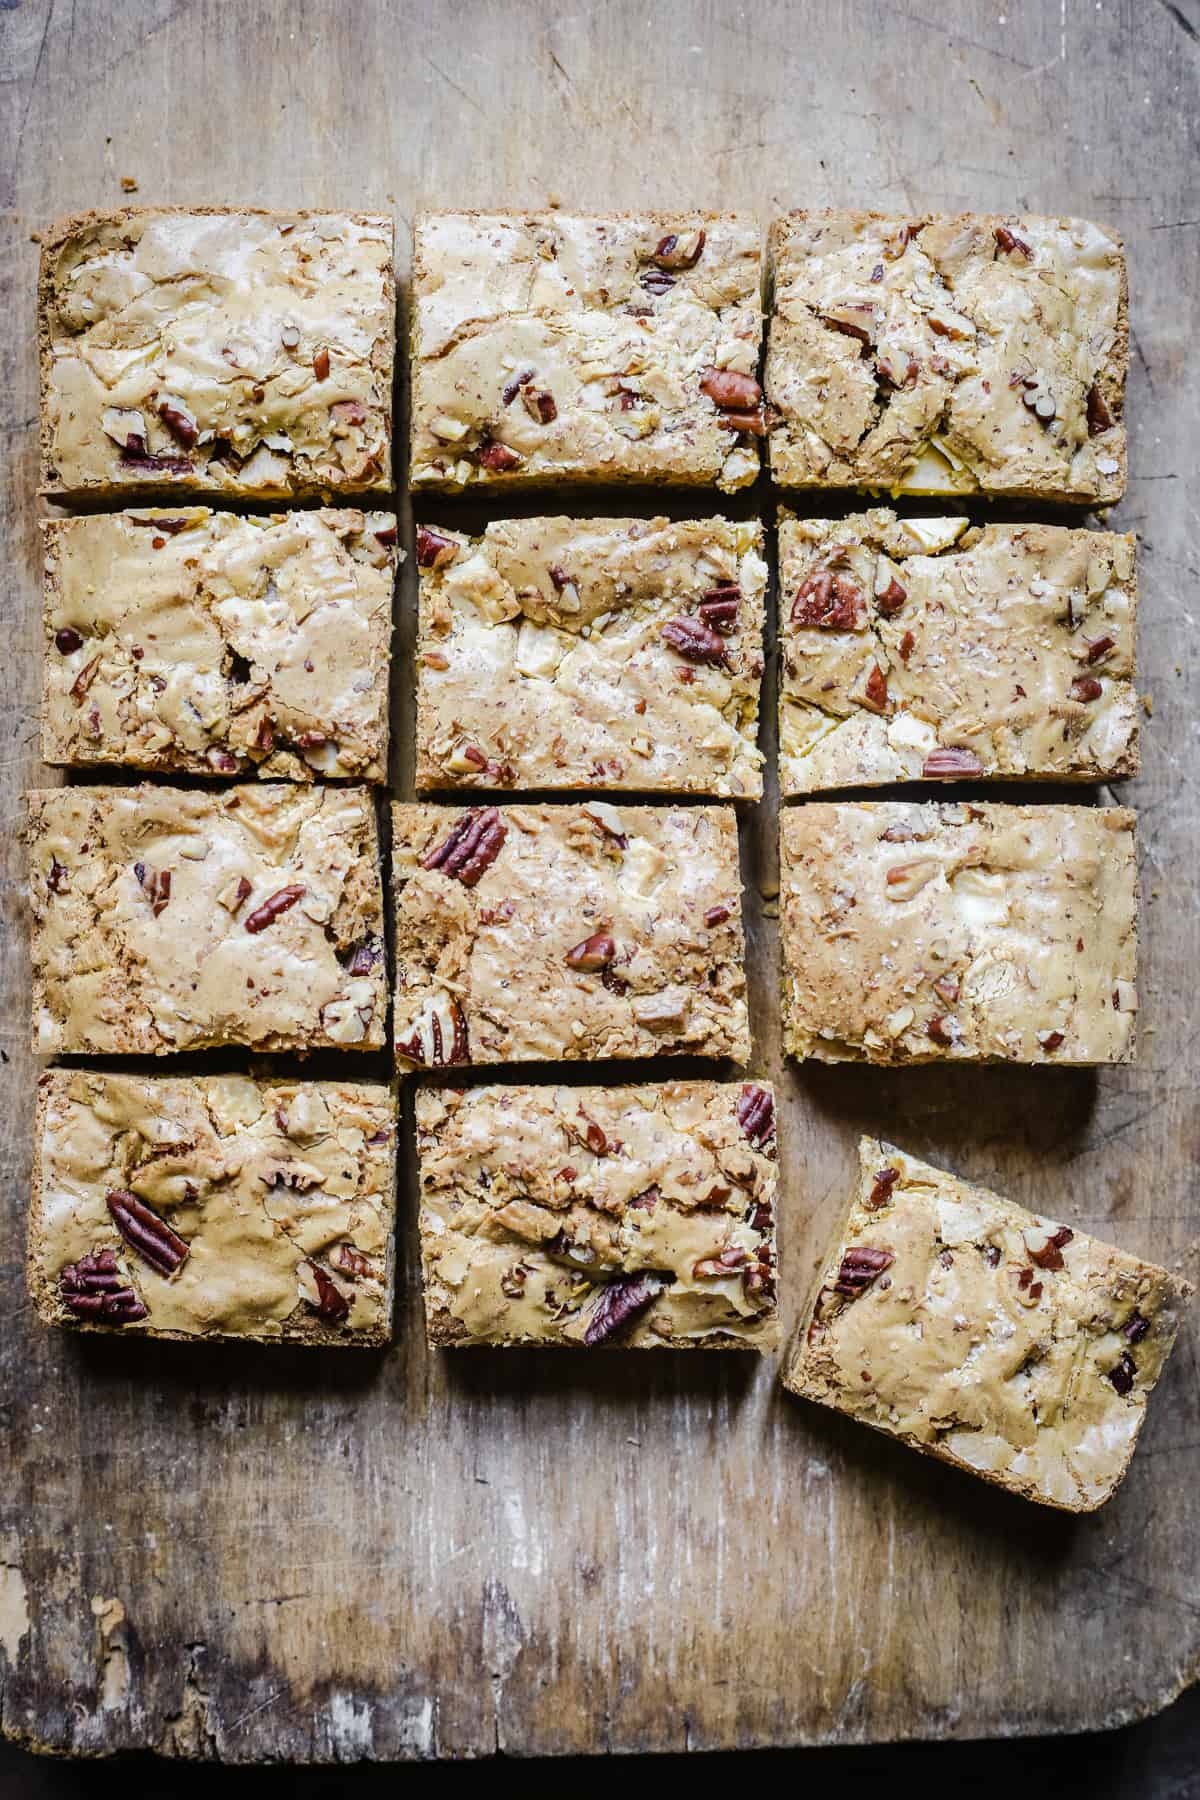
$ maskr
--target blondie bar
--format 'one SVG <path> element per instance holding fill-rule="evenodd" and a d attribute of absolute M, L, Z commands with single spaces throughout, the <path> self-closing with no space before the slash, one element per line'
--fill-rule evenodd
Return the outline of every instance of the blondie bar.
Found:
<path fill-rule="evenodd" d="M 784 513 L 779 527 L 781 600 L 780 765 L 784 795 L 923 778 L 1109 780 L 1137 772 L 1137 697 L 1133 687 L 1136 598 L 1133 536 L 1037 525 L 993 525 L 970 531 L 962 518 L 905 519 L 881 509 L 839 521 L 802 521 Z"/>
<path fill-rule="evenodd" d="M 642 1087 L 498 1087 L 420 1090 L 416 1098 L 421 1194 L 420 1223 L 429 1339 L 438 1345 L 539 1344 L 582 1347 L 769 1349 L 777 1342 L 775 1221 L 776 1163 L 774 1095 L 765 1084 L 676 1083 Z"/>
<path fill-rule="evenodd" d="M 309 781 L 315 776 L 386 779 L 391 608 L 397 523 L 391 514 L 305 510 L 256 518 L 189 507 L 85 516 L 46 523 L 45 677 L 42 734 L 43 758 L 51 764 L 119 764 L 204 775 L 245 774 Z"/>
<path fill-rule="evenodd" d="M 30 794 L 34 1053 L 163 1053 L 231 1043 L 269 1050 L 382 1046 L 387 1005 L 379 850 L 371 793 L 364 789 L 262 783 L 209 791 L 150 786 L 115 788 L 75 786 Z"/>
<path fill-rule="evenodd" d="M 763 603 L 767 574 L 758 522 L 540 518 L 492 523 L 478 540 L 426 526 L 418 529 L 417 556 L 422 567 L 417 712 L 417 786 L 423 790 L 451 787 L 661 791 L 756 799 L 762 794 L 761 756 L 756 741 L 763 654 Z"/>
<path fill-rule="evenodd" d="M 28 1261 L 29 1285 L 39 1315 L 49 1324 L 130 1331 L 161 1338 L 217 1337 L 354 1347 L 387 1342 L 392 1308 L 396 1100 L 387 1086 L 331 1082 L 261 1081 L 238 1075 L 162 1077 L 55 1068 L 40 1076 Z"/>
<path fill-rule="evenodd" d="M 872 1138 L 862 1139 L 858 1188 L 836 1236 L 784 1373 L 787 1388 L 1030 1500 L 1072 1512 L 1093 1511 L 1109 1498 L 1126 1473 L 1153 1389 L 1170 1353 L 1189 1286 L 1164 1270 L 928 1165 Z"/>
<path fill-rule="evenodd" d="M 1126 481 L 1126 438 L 1122 421 L 1128 344 L 1126 271 L 1122 244 L 1112 233 L 1083 220 L 997 215 L 905 216 L 831 211 L 791 213 L 771 227 L 776 293 L 765 374 L 772 474 L 783 487 L 864 487 L 916 494 L 985 493 L 1095 506 L 1119 500 Z"/>
<path fill-rule="evenodd" d="M 414 486 L 630 481 L 717 485 L 728 492 L 754 481 L 765 424 L 757 371 L 761 334 L 762 253 L 758 224 L 748 216 L 697 213 L 600 215 L 445 212 L 421 216 L 414 227 L 411 480 Z"/>
<path fill-rule="evenodd" d="M 395 1046 L 402 1068 L 692 1054 L 747 1060 L 749 1052 L 736 814 L 730 807 L 620 807 L 597 800 L 578 805 L 452 808 L 401 804 L 394 808 L 393 842 L 396 924 Z"/>
<path fill-rule="evenodd" d="M 131 492 L 219 492 L 247 500 L 388 490 L 395 325 L 392 223 L 387 217 L 327 212 L 208 208 L 124 208 L 61 219 L 44 235 L 39 292 L 39 330 L 42 376 L 42 481 L 53 498 L 111 498 Z"/>
<path fill-rule="evenodd" d="M 781 917 L 784 1033 L 787 1051 L 800 1058 L 899 1064 L 938 1060 L 1095 1064 L 1133 1060 L 1137 1001 L 1135 978 L 1137 882 L 1133 814 L 1127 810 L 1061 806 L 812 802 L 784 811 L 781 821 Z"/>

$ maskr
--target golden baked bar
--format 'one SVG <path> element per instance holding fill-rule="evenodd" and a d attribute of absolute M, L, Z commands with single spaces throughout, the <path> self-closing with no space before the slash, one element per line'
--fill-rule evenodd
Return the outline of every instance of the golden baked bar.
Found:
<path fill-rule="evenodd" d="M 1100 781 L 1138 772 L 1137 696 L 1134 690 L 1136 589 L 1133 536 L 1038 525 L 994 525 L 969 530 L 965 518 L 906 519 L 881 509 L 838 521 L 804 521 L 784 513 L 780 525 L 780 774 L 784 795 L 909 780 L 1007 778 Z"/>
<path fill-rule="evenodd" d="M 153 786 L 110 788 L 77 785 L 28 796 L 31 879 L 34 1053 L 162 1053 L 226 1044 L 302 1051 L 323 1046 L 366 1049 L 383 1045 L 386 1002 L 381 875 L 375 815 L 369 789 L 262 783 L 211 791 Z"/>
<path fill-rule="evenodd" d="M 1133 812 L 1116 808 L 892 803 L 806 803 L 781 815 L 781 922 L 785 1045 L 791 1055 L 819 1060 L 902 1064 L 938 1060 L 1090 1064 L 1132 1061 L 1134 1053 L 1137 878 Z"/>
<path fill-rule="evenodd" d="M 440 528 L 420 527 L 416 538 L 421 585 L 417 726 L 417 786 L 424 790 L 450 787 L 660 791 L 758 799 L 762 791 L 762 756 L 756 745 L 766 576 L 759 522 L 537 518 L 492 523 L 477 540 Z"/>
<path fill-rule="evenodd" d="M 186 508 L 92 515 L 46 522 L 45 671 L 42 730 L 42 758 L 53 765 L 123 764 L 203 775 L 246 774 L 301 780 L 343 777 L 386 778 L 389 662 L 397 521 L 392 514 L 309 510 L 255 517 Z"/>
<path fill-rule="evenodd" d="M 421 1191 L 420 1225 L 429 1341 L 442 1345 L 537 1344 L 570 1347 L 770 1349 L 777 1343 L 775 1215 L 776 1195 L 775 1105 L 771 1088 L 759 1083 L 678 1082 L 644 1087 L 546 1087 L 424 1088 L 415 1096 Z"/>
<path fill-rule="evenodd" d="M 392 1312 L 396 1099 L 386 1086 L 334 1082 L 260 1081 L 240 1075 L 161 1077 L 54 1068 L 40 1077 L 28 1257 L 29 1286 L 38 1314 L 48 1324 L 136 1333 L 161 1338 L 228 1338 L 351 1347 L 387 1343 Z"/>
<path fill-rule="evenodd" d="M 387 491 L 391 484 L 390 434 L 395 325 L 392 223 L 387 217 L 348 213 L 210 208 L 122 208 L 63 218 L 44 233 L 39 292 L 39 333 L 42 375 L 42 483 L 51 498 L 112 498 L 132 492 L 218 492 L 247 500 Z"/>
<path fill-rule="evenodd" d="M 437 212 L 418 217 L 414 230 L 411 483 L 418 487 L 579 482 L 715 484 L 726 492 L 751 484 L 759 469 L 758 439 L 766 431 L 757 374 L 761 333 L 762 254 L 759 226 L 751 216 L 701 213 L 597 215 Z"/>
<path fill-rule="evenodd" d="M 928 1165 L 878 1140 L 862 1139 L 858 1188 L 834 1241 L 783 1374 L 785 1387 L 1032 1501 L 1074 1512 L 1093 1511 L 1110 1497 L 1126 1473 L 1153 1389 L 1174 1342 L 1181 1308 L 1192 1289 L 1164 1270 Z"/>
<path fill-rule="evenodd" d="M 910 494 L 984 493 L 1093 506 L 1116 502 L 1125 490 L 1126 440 L 1122 421 L 1128 345 L 1126 268 L 1120 239 L 1088 221 L 1011 215 L 891 216 L 863 212 L 793 212 L 771 227 L 776 292 L 765 373 L 772 477 L 785 487 L 875 488 Z"/>
<path fill-rule="evenodd" d="M 619 807 L 595 800 L 584 804 L 479 806 L 467 809 L 399 804 L 393 811 L 396 936 L 395 1047 L 401 1068 L 696 1054 L 747 1061 L 749 1053 L 736 815 L 731 807 Z"/>

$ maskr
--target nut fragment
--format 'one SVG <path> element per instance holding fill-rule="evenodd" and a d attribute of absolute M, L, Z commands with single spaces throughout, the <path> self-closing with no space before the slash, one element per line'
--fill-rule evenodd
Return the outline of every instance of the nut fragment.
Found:
<path fill-rule="evenodd" d="M 791 620 L 793 624 L 826 630 L 847 631 L 858 630 L 865 621 L 867 611 L 865 598 L 860 588 L 849 576 L 829 570 L 821 570 L 808 577 L 797 590 L 791 609 Z"/>
<path fill-rule="evenodd" d="M 660 636 L 688 662 L 713 666 L 723 665 L 727 658 L 727 648 L 721 635 L 698 618 L 683 615 L 662 626 Z"/>
<path fill-rule="evenodd" d="M 968 778 L 983 775 L 983 765 L 976 753 L 967 747 L 947 746 L 936 749 L 925 758 L 922 769 L 923 778 L 939 779 Z"/>
<path fill-rule="evenodd" d="M 171 1229 L 159 1215 L 126 1190 L 114 1189 L 107 1192 L 106 1203 L 112 1219 L 123 1239 L 161 1275 L 169 1278 L 189 1256 L 189 1247 L 186 1241 Z"/>
<path fill-rule="evenodd" d="M 478 450 L 478 461 L 482 467 L 493 473 L 509 472 L 521 466 L 524 460 L 522 456 L 508 445 L 491 439 L 483 441 Z"/>
<path fill-rule="evenodd" d="M 771 1092 L 757 1084 L 750 1083 L 743 1086 L 737 1105 L 737 1115 L 738 1121 L 749 1140 L 762 1148 L 775 1133 L 775 1104 Z"/>
<path fill-rule="evenodd" d="M 59 653 L 65 656 L 70 655 L 82 647 L 84 639 L 78 631 L 70 627 L 62 627 L 56 631 L 54 642 Z"/>
<path fill-rule="evenodd" d="M 157 872 L 138 862 L 134 867 L 135 876 L 150 902 L 153 916 L 158 917 L 170 902 L 172 882 L 172 875 L 170 869 Z"/>
<path fill-rule="evenodd" d="M 446 839 L 422 859 L 422 867 L 427 870 L 439 869 L 443 874 L 458 879 L 464 887 L 473 888 L 496 859 L 504 843 L 507 833 L 505 824 L 495 808 L 479 809 L 473 808 L 455 825 Z"/>
<path fill-rule="evenodd" d="M 877 1210 L 890 1200 L 892 1191 L 899 1178 L 899 1169 L 887 1165 L 876 1172 L 871 1192 L 866 1202 L 868 1210 Z"/>
<path fill-rule="evenodd" d="M 431 999 L 420 1014 L 407 1038 L 396 1042 L 397 1053 L 415 1063 L 429 1067 L 439 1067 L 467 1064 L 470 1060 L 469 1040 L 467 1020 L 457 1000 L 451 996 L 438 995 Z"/>
<path fill-rule="evenodd" d="M 1018 253 L 1028 260 L 1032 254 L 1030 245 L 1014 233 L 1006 226 L 1000 225 L 994 229 L 994 238 L 999 248 L 1007 254 Z"/>
<path fill-rule="evenodd" d="M 158 412 L 164 423 L 181 444 L 189 448 L 196 443 L 199 433 L 198 423 L 180 402 L 164 398 L 159 403 Z"/>
<path fill-rule="evenodd" d="M 248 915 L 245 922 L 246 931 L 253 934 L 261 933 L 279 916 L 293 906 L 304 894 L 306 890 L 303 884 L 293 884 L 277 890 Z"/>
<path fill-rule="evenodd" d="M 660 238 L 655 251 L 653 260 L 659 268 L 672 271 L 685 270 L 695 266 L 704 248 L 706 237 L 704 230 L 680 234 L 672 233 Z"/>
<path fill-rule="evenodd" d="M 566 952 L 566 961 L 572 969 L 587 972 L 596 972 L 612 963 L 615 953 L 614 940 L 609 933 L 601 931 L 593 934 Z"/>
<path fill-rule="evenodd" d="M 429 527 L 422 526 L 417 529 L 416 544 L 417 563 L 420 568 L 437 568 L 447 565 L 457 557 L 460 546 L 456 540 Z"/>
<path fill-rule="evenodd" d="M 894 1253 L 886 1249 L 858 1244 L 844 1253 L 833 1290 L 851 1300 L 861 1297 L 873 1283 L 895 1260 Z"/>
<path fill-rule="evenodd" d="M 63 1269 L 59 1276 L 59 1294 L 64 1305 L 78 1317 L 99 1319 L 117 1325 L 138 1321 L 148 1316 L 148 1309 L 131 1286 L 125 1285 L 117 1264 L 115 1252 L 107 1248 L 89 1253 Z"/>
<path fill-rule="evenodd" d="M 697 616 L 706 626 L 725 635 L 729 635 L 735 630 L 741 598 L 740 588 L 735 584 L 727 584 L 706 592 L 696 610 Z"/>
<path fill-rule="evenodd" d="M 1053 1234 L 1046 1236 L 1043 1242 L 1032 1245 L 1026 1239 L 1026 1247 L 1031 1260 L 1038 1266 L 1046 1270 L 1057 1271 L 1064 1267 L 1062 1249 L 1073 1240 L 1074 1233 L 1068 1228 L 1064 1226 L 1058 1228 Z"/>
<path fill-rule="evenodd" d="M 632 1324 L 645 1312 L 669 1283 L 668 1276 L 654 1272 L 634 1272 L 617 1275 L 604 1286 L 593 1308 L 583 1338 L 584 1344 L 591 1347 L 607 1342 Z"/>
<path fill-rule="evenodd" d="M 314 1279 L 318 1296 L 317 1302 L 308 1302 L 322 1319 L 331 1324 L 338 1324 L 345 1320 L 350 1310 L 350 1303 L 327 1272 L 315 1260 L 309 1259 L 303 1266 Z"/>
<path fill-rule="evenodd" d="M 1082 676 L 1072 682 L 1070 688 L 1070 697 L 1079 703 L 1090 704 L 1100 698 L 1103 692 L 1103 685 L 1100 679 L 1093 676 Z"/>
<path fill-rule="evenodd" d="M 1119 1395 L 1126 1396 L 1132 1390 L 1136 1374 L 1136 1364 L 1129 1352 L 1125 1351 L 1114 1366 L 1107 1373 L 1107 1378 Z"/>
<path fill-rule="evenodd" d="M 1093 382 L 1089 388 L 1086 404 L 1086 413 L 1089 436 L 1097 436 L 1112 427 L 1113 421 L 1103 394 L 1097 383 Z"/>
<path fill-rule="evenodd" d="M 701 374 L 700 389 L 719 409 L 749 413 L 758 407 L 763 399 L 760 385 L 753 377 L 731 370 L 722 370 L 709 365 Z"/>

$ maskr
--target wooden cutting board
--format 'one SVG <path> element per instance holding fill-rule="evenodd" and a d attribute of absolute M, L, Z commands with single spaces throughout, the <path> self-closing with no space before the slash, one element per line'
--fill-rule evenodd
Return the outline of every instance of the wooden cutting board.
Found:
<path fill-rule="evenodd" d="M 769 213 L 794 204 L 1069 211 L 1097 216 L 1125 233 L 1132 275 L 1131 489 L 1112 522 L 1142 535 L 1143 685 L 1154 704 L 1138 783 L 1144 915 L 1141 1062 L 1114 1072 L 794 1069 L 779 1058 L 773 802 L 744 817 L 757 1070 L 782 1083 L 785 1311 L 792 1324 L 866 1128 L 1133 1250 L 1178 1263 L 1197 1230 L 1197 839 L 1197 515 L 1200 12 L 1195 0 L 1008 0 L 948 5 L 612 0 L 369 4 L 345 0 L 0 0 L 0 442 L 12 475 L 3 516 L 0 804 L 4 824 L 0 1139 L 0 1714 L 5 1732 L 58 1752 L 144 1747 L 232 1761 L 699 1748 L 1066 1731 L 1112 1724 L 1158 1709 L 1195 1675 L 1200 1644 L 1200 1443 L 1195 1324 L 1189 1324 L 1154 1403 L 1131 1476 L 1109 1509 L 1079 1522 L 1026 1507 L 782 1394 L 773 1363 L 690 1355 L 429 1354 L 421 1333 L 410 1166 L 402 1188 L 403 1273 L 395 1349 L 378 1359 L 71 1339 L 33 1321 L 21 1273 L 35 1070 L 27 1050 L 27 925 L 17 795 L 41 781 L 35 731 L 39 662 L 33 230 L 65 210 L 119 204 L 126 175 L 143 201 L 392 208 L 406 272 L 412 211 L 423 205 L 738 206 Z M 410 793 L 412 562 L 399 597 L 395 790 Z M 480 518 L 427 500 L 424 517 Z M 773 506 L 767 488 L 735 509 Z"/>

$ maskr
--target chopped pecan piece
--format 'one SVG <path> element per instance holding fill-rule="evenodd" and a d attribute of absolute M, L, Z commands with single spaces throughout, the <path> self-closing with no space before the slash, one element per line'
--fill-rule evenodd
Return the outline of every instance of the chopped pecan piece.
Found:
<path fill-rule="evenodd" d="M 994 237 L 999 249 L 1006 254 L 1018 253 L 1028 260 L 1032 254 L 1030 245 L 1014 233 L 1006 226 L 1001 225 L 995 228 Z"/>
<path fill-rule="evenodd" d="M 658 267 L 665 270 L 678 271 L 693 268 L 698 261 L 706 243 L 706 234 L 703 229 L 693 233 L 669 234 L 660 239 L 655 251 L 653 260 Z"/>
<path fill-rule="evenodd" d="M 369 937 L 355 947 L 346 966 L 349 974 L 353 976 L 359 976 L 369 974 L 382 957 L 383 949 L 381 941 L 375 937 Z"/>
<path fill-rule="evenodd" d="M 506 406 L 511 404 L 523 387 L 532 381 L 535 373 L 534 368 L 528 368 L 509 379 L 502 390 L 501 397 L 502 403 Z"/>
<path fill-rule="evenodd" d="M 377 1273 L 375 1266 L 367 1257 L 351 1244 L 341 1242 L 333 1247 L 329 1255 L 329 1259 L 332 1265 L 352 1280 L 376 1277 Z"/>
<path fill-rule="evenodd" d="M 61 863 L 52 854 L 51 865 L 46 878 L 48 891 L 58 894 L 64 892 L 68 884 L 68 872 L 66 866 Z"/>
<path fill-rule="evenodd" d="M 65 656 L 72 654 L 82 646 L 84 639 L 78 631 L 70 627 L 62 627 L 56 631 L 54 641 L 58 652 Z"/>
<path fill-rule="evenodd" d="M 1043 1051 L 1047 1054 L 1053 1054 L 1060 1048 L 1065 1040 L 1064 1034 L 1056 1029 L 1038 1033 L 1038 1041 Z"/>
<path fill-rule="evenodd" d="M 306 891 L 303 884 L 293 884 L 284 887 L 272 894 L 247 916 L 245 927 L 249 933 L 256 934 L 267 928 L 275 919 L 294 905 Z"/>
<path fill-rule="evenodd" d="M 305 1265 L 313 1277 L 319 1298 L 316 1303 L 309 1302 L 320 1317 L 328 1323 L 339 1324 L 345 1320 L 350 1310 L 350 1303 L 327 1272 L 315 1260 L 309 1259 Z"/>
<path fill-rule="evenodd" d="M 1133 1387 L 1136 1374 L 1136 1364 L 1127 1350 L 1121 1356 L 1116 1364 L 1107 1371 L 1107 1378 L 1118 1394 L 1122 1396 L 1128 1395 Z"/>
<path fill-rule="evenodd" d="M 731 909 L 724 905 L 717 905 L 706 910 L 704 917 L 704 923 L 707 929 L 712 929 L 731 918 Z"/>
<path fill-rule="evenodd" d="M 1101 661 L 1115 646 L 1115 639 L 1110 635 L 1104 635 L 1094 640 L 1086 641 L 1086 660 L 1089 666 Z"/>
<path fill-rule="evenodd" d="M 1064 1260 L 1061 1253 L 1063 1248 L 1072 1241 L 1074 1234 L 1069 1228 L 1063 1226 L 1045 1240 L 1047 1241 L 1035 1249 L 1027 1247 L 1029 1255 L 1033 1263 L 1046 1270 L 1057 1271 L 1064 1267 Z"/>
<path fill-rule="evenodd" d="M 876 1172 L 871 1192 L 866 1203 L 869 1210 L 876 1210 L 888 1202 L 894 1187 L 899 1178 L 899 1170 L 887 1165 Z"/>
<path fill-rule="evenodd" d="M 97 655 L 87 662 L 76 676 L 69 691 L 72 698 L 77 704 L 81 703 L 86 695 L 98 671 L 101 656 Z"/>
<path fill-rule="evenodd" d="M 190 448 L 197 440 L 199 432 L 196 420 L 183 409 L 165 400 L 158 407 L 159 415 L 172 433 L 184 447 Z"/>
<path fill-rule="evenodd" d="M 507 835 L 505 824 L 496 808 L 477 809 L 473 808 L 455 825 L 446 839 L 422 859 L 422 867 L 427 870 L 437 869 L 446 875 L 458 879 L 464 887 L 473 888 L 497 858 Z"/>
<path fill-rule="evenodd" d="M 315 354 L 313 360 L 313 373 L 317 381 L 323 381 L 328 378 L 330 371 L 330 357 L 328 348 L 323 346 Z"/>
<path fill-rule="evenodd" d="M 734 584 L 728 584 L 706 592 L 696 610 L 697 616 L 706 626 L 725 635 L 729 635 L 735 630 L 741 597 L 740 588 Z"/>
<path fill-rule="evenodd" d="M 924 778 L 967 778 L 983 775 L 983 765 L 975 752 L 966 747 L 946 746 L 932 751 L 924 760 L 922 774 Z"/>
<path fill-rule="evenodd" d="M 947 974 L 934 980 L 932 984 L 934 990 L 947 1005 L 951 1006 L 957 1003 L 961 990 L 961 980 L 956 974 Z"/>
<path fill-rule="evenodd" d="M 429 1004 L 416 1022 L 408 1038 L 396 1042 L 396 1053 L 422 1066 L 436 1067 L 467 1064 L 470 1060 L 467 1020 L 457 999 L 451 997 Z"/>
<path fill-rule="evenodd" d="M 884 590 L 875 596 L 875 603 L 878 610 L 887 617 L 895 616 L 903 607 L 907 599 L 907 590 L 893 576 Z"/>
<path fill-rule="evenodd" d="M 675 285 L 674 275 L 658 268 L 644 270 L 638 277 L 639 283 L 646 292 L 659 296 L 671 290 Z"/>
<path fill-rule="evenodd" d="M 522 392 L 522 401 L 526 411 L 535 422 L 545 425 L 553 422 L 557 417 L 557 406 L 553 396 L 548 390 L 536 390 L 528 385 Z"/>
<path fill-rule="evenodd" d="M 498 441 L 489 439 L 484 441 L 479 447 L 477 454 L 480 465 L 491 472 L 496 473 L 509 472 L 522 465 L 524 458 L 509 446 Z"/>
<path fill-rule="evenodd" d="M 927 1035 L 935 1042 L 944 1047 L 954 1048 L 963 1041 L 963 1033 L 959 1021 L 951 1014 L 932 1017 L 927 1024 Z"/>
<path fill-rule="evenodd" d="M 1110 428 L 1114 422 L 1099 385 L 1094 381 L 1087 392 L 1086 413 L 1089 437 L 1099 435 Z"/>
<path fill-rule="evenodd" d="M 701 1258 L 695 1262 L 692 1273 L 694 1278 L 720 1278 L 745 1268 L 751 1261 L 749 1253 L 745 1248 L 732 1244 L 726 1244 L 719 1252 L 712 1256 Z"/>
<path fill-rule="evenodd" d="M 760 437 L 765 437 L 767 430 L 767 421 L 764 409 L 760 407 L 753 410 L 722 410 L 719 423 L 722 427 L 735 432 L 743 432 Z"/>
<path fill-rule="evenodd" d="M 723 370 L 710 366 L 701 373 L 700 389 L 721 410 L 750 414 L 761 405 L 762 391 L 757 379 L 732 370 Z"/>
<path fill-rule="evenodd" d="M 592 1154 L 599 1157 L 618 1153 L 621 1147 L 619 1141 L 609 1138 L 602 1127 L 581 1108 L 578 1119 L 582 1122 L 582 1130 L 578 1125 L 572 1128 L 583 1141 Z"/>
<path fill-rule="evenodd" d="M 79 1317 L 101 1319 L 115 1325 L 135 1322 L 148 1316 L 148 1309 L 131 1286 L 124 1285 L 113 1249 L 103 1249 L 86 1254 L 76 1262 L 63 1268 L 59 1276 L 60 1298 L 66 1307 Z"/>
<path fill-rule="evenodd" d="M 851 1300 L 859 1298 L 895 1260 L 894 1253 L 889 1250 L 859 1244 L 844 1253 L 833 1290 Z"/>
<path fill-rule="evenodd" d="M 609 933 L 602 931 L 593 934 L 566 952 L 566 961 L 571 968 L 583 972 L 597 972 L 612 963 L 615 953 L 614 940 Z"/>
<path fill-rule="evenodd" d="M 877 663 L 872 662 L 861 698 L 861 703 L 877 713 L 884 713 L 888 710 L 889 700 L 887 676 Z"/>
<path fill-rule="evenodd" d="M 1069 692 L 1072 699 L 1080 703 L 1089 704 L 1100 698 L 1103 692 L 1102 682 L 1094 676 L 1083 676 L 1075 679 L 1071 684 Z"/>
<path fill-rule="evenodd" d="M 419 526 L 416 537 L 417 565 L 422 568 L 438 568 L 450 563 L 457 557 L 460 545 L 454 539 L 427 526 Z"/>
<path fill-rule="evenodd" d="M 662 626 L 660 635 L 677 653 L 690 663 L 718 666 L 725 664 L 727 657 L 725 641 L 717 632 L 697 618 L 683 615 Z"/>
<path fill-rule="evenodd" d="M 915 645 L 914 633 L 910 630 L 905 632 L 898 646 L 898 653 L 901 660 L 907 665 Z"/>
<path fill-rule="evenodd" d="M 586 1346 L 593 1347 L 611 1340 L 644 1314 L 669 1282 L 668 1276 L 652 1272 L 619 1274 L 606 1284 L 592 1309 L 582 1340 Z"/>
<path fill-rule="evenodd" d="M 661 1198 L 660 1189 L 655 1185 L 653 1185 L 631 1199 L 628 1204 L 633 1209 L 652 1213 Z"/>
<path fill-rule="evenodd" d="M 134 865 L 135 876 L 150 902 L 153 916 L 158 917 L 171 901 L 172 874 L 170 870 L 156 872 L 140 862 Z"/>
<path fill-rule="evenodd" d="M 749 1140 L 762 1148 L 770 1139 L 775 1132 L 775 1111 L 774 1100 L 770 1091 L 753 1082 L 743 1085 L 737 1104 L 737 1119 Z"/>
<path fill-rule="evenodd" d="M 1129 1316 L 1123 1328 L 1123 1334 L 1131 1345 L 1141 1341 L 1150 1329 L 1150 1321 L 1135 1308 Z"/>
<path fill-rule="evenodd" d="M 144 440 L 140 445 L 134 444 L 132 437 L 120 454 L 119 460 L 123 466 L 151 474 L 164 473 L 180 476 L 191 473 L 193 465 L 189 458 L 182 456 L 148 454 L 144 447 Z"/>
<path fill-rule="evenodd" d="M 108 1190 L 105 1203 L 122 1238 L 161 1275 L 169 1278 L 189 1256 L 189 1246 L 159 1215 L 126 1190 Z"/>
<path fill-rule="evenodd" d="M 828 570 L 821 570 L 806 578 L 797 590 L 791 609 L 792 624 L 826 630 L 849 631 L 857 630 L 866 619 L 866 602 L 860 588 L 849 576 Z"/>

